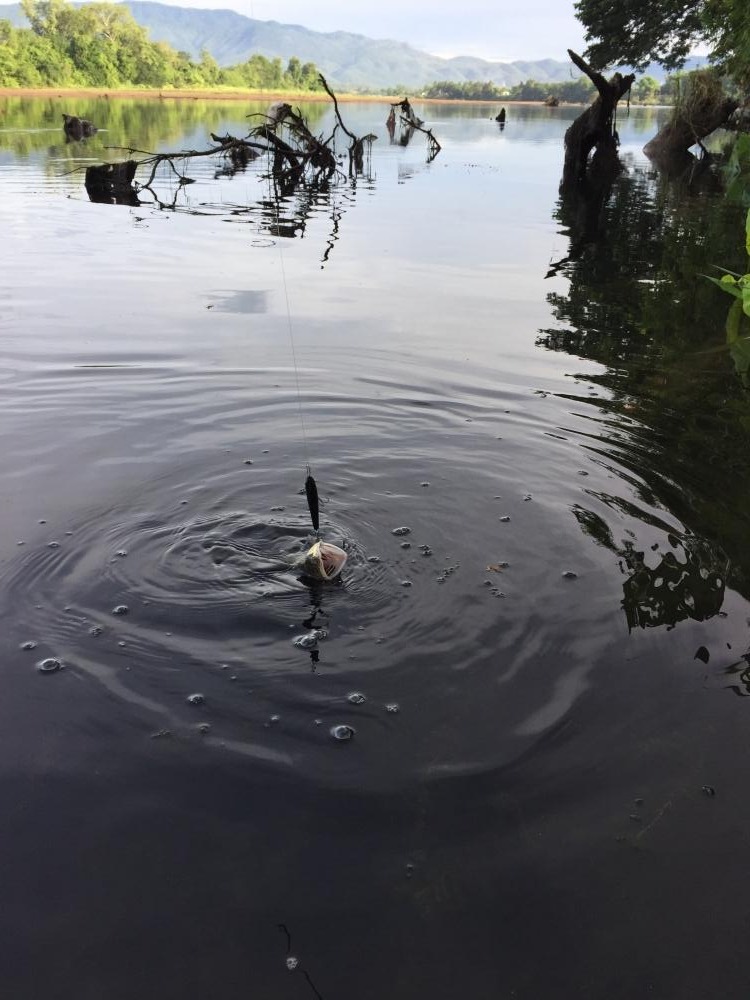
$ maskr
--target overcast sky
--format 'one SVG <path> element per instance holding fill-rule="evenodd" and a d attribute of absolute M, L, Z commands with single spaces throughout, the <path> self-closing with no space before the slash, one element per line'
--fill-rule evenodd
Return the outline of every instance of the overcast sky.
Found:
<path fill-rule="evenodd" d="M 349 0 L 345 3 L 340 0 L 161 0 L 183 7 L 232 9 L 257 19 L 299 24 L 317 31 L 343 30 L 363 34 L 373 38 L 387 38 L 407 42 L 415 47 L 440 56 L 469 55 L 502 60 L 552 58 L 567 59 L 566 48 L 571 47 L 579 51 L 584 48 L 582 27 L 574 17 L 573 0 Z"/>

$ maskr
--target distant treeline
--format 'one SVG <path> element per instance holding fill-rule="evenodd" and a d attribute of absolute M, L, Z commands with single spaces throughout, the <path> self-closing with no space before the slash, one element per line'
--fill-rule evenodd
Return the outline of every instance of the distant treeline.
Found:
<path fill-rule="evenodd" d="M 193 61 L 188 53 L 177 51 L 167 44 L 150 40 L 146 29 L 139 25 L 126 8 L 108 3 L 90 2 L 76 8 L 64 0 L 21 0 L 21 6 L 30 24 L 30 28 L 14 28 L 7 20 L 0 20 L 0 87 L 87 86 L 91 87 L 206 88 L 225 87 L 249 89 L 312 91 L 321 89 L 316 66 L 292 57 L 285 67 L 279 58 L 271 60 L 256 54 L 243 63 L 222 69 L 206 50 L 198 61 Z"/>
<path fill-rule="evenodd" d="M 583 76 L 576 79 L 559 83 L 543 83 L 531 80 L 509 87 L 489 82 L 473 81 L 469 82 L 439 81 L 430 85 L 421 92 L 420 96 L 437 99 L 511 101 L 544 101 L 551 98 L 561 102 L 578 103 L 589 103 L 596 95 L 596 89 L 587 77 Z M 675 82 L 680 74 L 669 77 L 662 86 L 654 77 L 645 76 L 636 82 L 632 89 L 632 99 L 640 103 L 671 103 L 675 90 Z"/>

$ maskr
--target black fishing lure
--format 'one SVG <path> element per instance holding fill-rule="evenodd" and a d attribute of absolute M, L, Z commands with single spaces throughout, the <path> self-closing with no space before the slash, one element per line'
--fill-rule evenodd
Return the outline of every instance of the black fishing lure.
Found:
<path fill-rule="evenodd" d="M 305 492 L 312 522 L 315 532 L 319 532 L 319 501 L 316 483 L 308 467 L 308 474 L 305 483 Z"/>

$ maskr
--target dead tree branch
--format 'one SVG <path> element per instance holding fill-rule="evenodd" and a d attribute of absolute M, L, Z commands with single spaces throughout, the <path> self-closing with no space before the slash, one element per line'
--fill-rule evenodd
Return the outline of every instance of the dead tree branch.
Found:
<path fill-rule="evenodd" d="M 622 75 L 618 72 L 609 80 L 590 66 L 581 56 L 569 49 L 568 54 L 575 65 L 592 81 L 598 92 L 598 96 L 594 103 L 575 120 L 565 133 L 565 160 L 562 185 L 567 188 L 585 180 L 590 154 L 595 149 L 595 156 L 606 160 L 616 153 L 618 142 L 613 123 L 615 110 L 618 102 L 630 89 L 635 79 L 635 74 Z"/>

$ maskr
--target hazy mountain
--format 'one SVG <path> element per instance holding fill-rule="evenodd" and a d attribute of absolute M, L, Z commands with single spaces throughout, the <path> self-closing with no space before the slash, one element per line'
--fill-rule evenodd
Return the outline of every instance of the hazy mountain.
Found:
<path fill-rule="evenodd" d="M 252 19 L 230 10 L 200 10 L 138 0 L 128 0 L 124 5 L 130 9 L 135 19 L 148 30 L 153 41 L 163 41 L 197 59 L 204 48 L 223 66 L 239 63 L 256 53 L 269 58 L 279 57 L 285 62 L 292 56 L 315 63 L 335 88 L 380 90 L 385 88 L 413 90 L 437 80 L 468 81 L 492 81 L 501 85 L 512 85 L 531 79 L 541 82 L 562 82 L 581 75 L 568 60 L 545 59 L 537 61 L 493 62 L 466 56 L 447 59 L 436 57 L 394 40 L 378 40 L 346 32 L 321 33 L 296 25 Z M 18 4 L 0 6 L 0 19 L 7 19 L 17 26 L 25 24 L 26 20 Z M 661 81 L 665 75 L 661 66 L 650 66 L 647 72 Z M 689 69 L 706 62 L 691 59 Z"/>
<path fill-rule="evenodd" d="M 505 63 L 491 62 L 471 57 L 439 58 L 394 40 L 378 40 L 346 32 L 321 33 L 296 25 L 252 19 L 230 10 L 200 10 L 138 0 L 129 0 L 125 4 L 138 22 L 148 29 L 152 40 L 166 42 L 198 59 L 202 49 L 208 50 L 221 66 L 242 62 L 255 53 L 271 58 L 279 57 L 285 62 L 292 56 L 315 63 L 332 85 L 340 88 L 379 89 L 401 85 L 412 90 L 435 80 L 488 81 L 510 85 L 532 78 L 541 82 L 562 81 L 571 78 L 571 64 L 567 61 L 546 60 Z M 27 23 L 18 4 L 0 6 L 0 16 L 17 26 Z"/>

